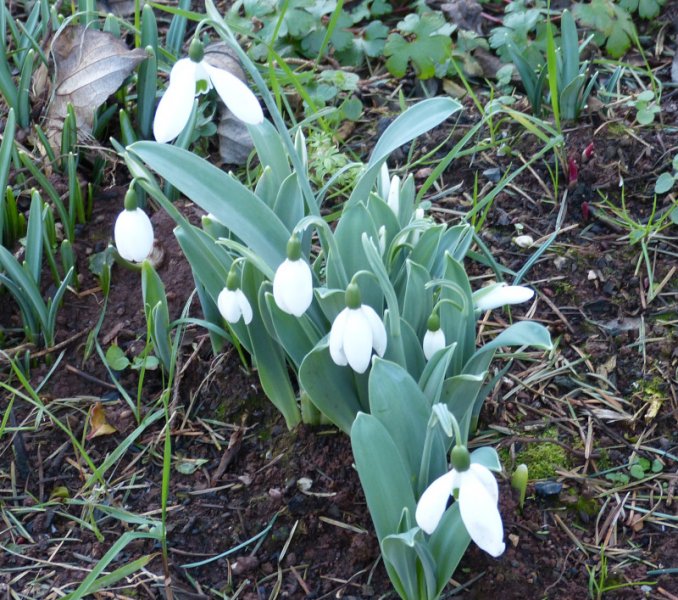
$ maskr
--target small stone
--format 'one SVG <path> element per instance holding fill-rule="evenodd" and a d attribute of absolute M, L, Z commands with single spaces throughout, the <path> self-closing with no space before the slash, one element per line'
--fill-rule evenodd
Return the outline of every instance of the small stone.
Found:
<path fill-rule="evenodd" d="M 567 262 L 567 258 L 563 256 L 557 256 L 553 261 L 554 267 L 558 270 L 562 270 L 565 266 Z"/>
<path fill-rule="evenodd" d="M 538 497 L 545 498 L 553 498 L 558 496 L 561 492 L 563 488 L 563 484 L 558 482 L 550 481 L 544 481 L 535 483 L 535 492 Z"/>
<path fill-rule="evenodd" d="M 482 173 L 483 177 L 492 182 L 495 183 L 499 182 L 501 178 L 501 171 L 499 167 L 494 167 L 486 169 Z"/>
<path fill-rule="evenodd" d="M 509 534 L 508 537 L 513 547 L 517 547 L 519 543 L 520 539 L 518 535 L 514 534 Z"/>
<path fill-rule="evenodd" d="M 598 277 L 596 271 L 592 270 L 589 270 L 587 275 L 587 279 L 590 281 L 594 281 L 594 280 L 598 279 Z"/>

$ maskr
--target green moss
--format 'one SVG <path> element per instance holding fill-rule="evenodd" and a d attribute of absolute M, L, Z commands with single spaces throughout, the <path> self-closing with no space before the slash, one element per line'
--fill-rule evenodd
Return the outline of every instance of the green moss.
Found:
<path fill-rule="evenodd" d="M 566 452 L 560 445 L 549 442 L 542 442 L 538 443 L 526 443 L 520 451 L 516 453 L 515 460 L 516 464 L 525 463 L 528 467 L 530 480 L 543 479 L 555 476 L 557 468 L 570 468 L 570 463 L 569 458 Z M 550 428 L 544 432 L 543 438 L 555 438 L 557 434 L 557 428 Z"/>

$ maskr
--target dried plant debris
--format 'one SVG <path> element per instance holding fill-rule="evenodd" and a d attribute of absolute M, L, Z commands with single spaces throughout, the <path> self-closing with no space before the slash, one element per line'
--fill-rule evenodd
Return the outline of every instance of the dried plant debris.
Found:
<path fill-rule="evenodd" d="M 246 163 L 249 155 L 254 146 L 246 125 L 234 117 L 231 112 L 224 104 L 220 102 L 220 118 L 217 130 L 219 137 L 219 150 L 220 156 L 224 163 L 238 165 L 242 165 Z M 246 83 L 246 75 L 240 63 L 231 48 L 227 44 L 219 42 L 206 47 L 204 58 L 210 65 L 227 71 Z"/>
<path fill-rule="evenodd" d="M 112 94 L 117 91 L 125 79 L 140 62 L 147 57 L 143 49 L 130 50 L 123 41 L 111 34 L 78 26 L 66 27 L 52 43 L 52 52 L 55 70 L 54 89 L 46 117 L 45 129 L 52 148 L 59 149 L 61 145 L 61 134 L 68 104 L 72 104 L 77 120 L 79 139 L 84 139 L 91 134 L 95 110 Z"/>

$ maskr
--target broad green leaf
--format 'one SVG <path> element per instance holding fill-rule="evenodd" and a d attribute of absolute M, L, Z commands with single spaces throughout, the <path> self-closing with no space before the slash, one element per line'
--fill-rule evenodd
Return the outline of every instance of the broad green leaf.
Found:
<path fill-rule="evenodd" d="M 433 556 L 437 558 L 437 595 L 440 595 L 452 576 L 471 541 L 459 513 L 459 505 L 455 502 L 444 514 L 438 526 L 429 539 L 429 548 Z"/>
<path fill-rule="evenodd" d="M 170 145 L 151 142 L 138 142 L 129 147 L 129 151 L 136 155 L 172 185 L 183 193 L 207 212 L 213 215 L 267 264 L 271 269 L 275 269 L 285 258 L 285 250 L 289 235 L 287 228 L 265 203 L 236 180 L 193 153 Z"/>
<path fill-rule="evenodd" d="M 529 321 L 521 321 L 513 324 L 490 342 L 479 348 L 466 364 L 463 370 L 464 373 L 479 374 L 477 366 L 484 363 L 483 355 L 493 351 L 502 346 L 529 346 L 540 349 L 547 350 L 551 350 L 553 346 L 549 332 L 543 325 Z M 482 367 L 480 372 L 484 372 L 487 367 Z"/>
<path fill-rule="evenodd" d="M 374 240 L 378 239 L 378 231 L 371 217 L 364 204 L 360 203 L 344 210 L 336 228 L 334 236 L 338 250 L 338 255 L 331 252 L 327 260 L 326 274 L 328 288 L 343 288 L 340 263 L 349 281 L 355 273 L 361 270 L 371 270 L 362 242 L 363 233 Z M 380 314 L 383 301 L 383 295 L 373 278 L 362 277 L 358 282 L 362 298 L 362 302 L 371 306 Z"/>
<path fill-rule="evenodd" d="M 403 597 L 408 599 L 429 600 L 435 600 L 439 597 L 437 593 L 436 570 L 436 564 L 433 556 L 424 541 L 424 535 L 420 527 L 415 527 L 406 532 L 387 536 L 382 542 L 381 546 L 385 564 L 390 565 L 389 574 L 393 582 L 393 574 L 396 574 L 398 584 L 402 587 L 404 593 Z M 421 579 L 423 570 L 423 581 Z"/>
<path fill-rule="evenodd" d="M 267 290 L 264 295 L 266 306 L 262 310 L 268 309 L 277 338 L 295 365 L 298 370 L 304 358 L 313 348 L 322 337 L 306 314 L 298 318 L 283 311 L 278 307 L 271 292 Z"/>
<path fill-rule="evenodd" d="M 296 396 L 289 377 L 285 356 L 280 346 L 269 336 L 259 311 L 253 310 L 253 319 L 247 327 L 251 346 L 251 352 L 255 361 L 262 388 L 267 396 L 284 417 L 288 428 L 291 429 L 300 422 L 300 414 Z M 265 278 L 249 262 L 245 262 L 242 272 L 241 283 L 241 289 L 246 296 L 252 299 L 257 298 L 258 292 Z"/>
<path fill-rule="evenodd" d="M 156 353 L 162 362 L 165 369 L 169 372 L 172 360 L 171 343 L 169 337 L 169 311 L 165 289 L 163 282 L 149 261 L 145 260 L 142 264 L 141 273 L 141 283 L 146 317 L 149 322 L 151 335 Z"/>
<path fill-rule="evenodd" d="M 398 442 L 398 454 L 410 476 L 412 489 L 417 489 L 417 476 L 419 472 L 427 426 L 430 416 L 430 406 L 428 401 L 407 371 L 395 363 L 381 359 L 375 358 L 369 377 L 369 398 L 371 414 L 380 421 L 394 441 Z"/>
<path fill-rule="evenodd" d="M 456 112 L 462 109 L 462 105 L 457 101 L 450 98 L 439 97 L 424 100 L 412 106 L 393 121 L 379 139 L 372 152 L 367 168 L 356 184 L 346 205 L 347 207 L 367 198 L 377 178 L 382 164 L 394 150 L 422 134 L 434 128 Z"/>
<path fill-rule="evenodd" d="M 349 367 L 340 367 L 333 362 L 329 352 L 327 339 L 317 345 L 304 359 L 299 369 L 299 379 L 300 385 L 306 392 L 315 406 L 332 422 L 346 433 L 350 433 L 352 425 L 356 415 L 362 408 L 356 389 L 356 376 Z"/>
<path fill-rule="evenodd" d="M 43 212 L 43 203 L 38 192 L 34 190 L 31 196 L 31 201 L 26 238 L 25 260 L 24 267 L 29 277 L 39 285 L 42 267 L 43 247 L 44 223 L 45 216 Z"/>
<path fill-rule="evenodd" d="M 0 246 L 3 242 L 4 224 L 6 205 L 5 192 L 9 175 L 9 171 L 16 127 L 16 119 L 14 109 L 10 107 L 14 105 L 9 101 L 10 106 L 5 125 L 2 141 L 0 145 Z M 4 52 L 0 60 L 0 81 L 2 78 L 2 65 L 5 64 Z M 9 99 L 6 94 L 3 94 L 8 101 Z"/>
<path fill-rule="evenodd" d="M 282 183 L 291 173 L 286 150 L 279 133 L 275 128 L 268 120 L 264 120 L 261 124 L 255 126 L 251 125 L 247 127 L 254 143 L 260 163 L 265 167 L 270 167 L 276 188 L 280 187 Z"/>
<path fill-rule="evenodd" d="M 482 447 L 474 450 L 471 454 L 471 462 L 480 464 L 492 471 L 498 472 L 502 472 L 502 466 L 497 453 L 493 447 Z"/>
<path fill-rule="evenodd" d="M 433 300 L 431 290 L 425 287 L 431 278 L 427 270 L 420 265 L 407 259 L 405 267 L 406 273 L 405 282 L 405 288 L 399 299 L 401 307 L 402 318 L 408 322 L 419 337 L 423 338 L 424 333 L 425 335 L 427 321 L 433 308 Z"/>
<path fill-rule="evenodd" d="M 265 203 L 269 208 L 274 209 L 275 202 L 280 190 L 280 184 L 275 180 L 271 167 L 265 166 L 256 183 L 254 191 L 255 195 Z"/>
<path fill-rule="evenodd" d="M 383 540 L 386 536 L 397 533 L 403 509 L 408 509 L 409 513 L 414 515 L 416 505 L 407 468 L 398 458 L 400 454 L 396 444 L 384 426 L 376 417 L 359 412 L 351 430 L 351 442 L 356 466 L 379 541 Z"/>
<path fill-rule="evenodd" d="M 656 194 L 664 194 L 670 191 L 673 187 L 675 183 L 675 179 L 674 175 L 668 172 L 663 172 L 665 173 L 660 174 L 655 183 L 655 190 L 654 190 Z"/>
<path fill-rule="evenodd" d="M 293 173 L 284 180 L 282 184 L 277 187 L 277 196 L 273 205 L 273 210 L 291 234 L 292 231 L 297 224 L 304 216 L 304 202 L 297 174 Z"/>
<path fill-rule="evenodd" d="M 476 375 L 472 374 L 463 373 L 449 378 L 445 380 L 441 394 L 440 401 L 446 404 L 448 408 L 458 421 L 463 439 L 460 441 L 465 445 L 468 440 L 468 435 L 471 423 L 471 419 L 476 398 L 481 389 L 485 377 L 485 373 Z M 491 354 L 486 356 L 491 359 Z"/>
<path fill-rule="evenodd" d="M 427 363 L 418 383 L 420 387 L 428 399 L 430 407 L 436 402 L 441 402 L 441 395 L 445 379 L 447 373 L 457 346 L 454 342 L 443 351 L 435 353 Z"/>

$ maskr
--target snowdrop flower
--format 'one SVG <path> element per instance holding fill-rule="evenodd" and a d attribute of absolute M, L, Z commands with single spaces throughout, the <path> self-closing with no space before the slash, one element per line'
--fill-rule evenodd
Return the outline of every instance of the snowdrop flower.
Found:
<path fill-rule="evenodd" d="M 154 235 L 152 225 L 148 216 L 143 210 L 137 207 L 136 194 L 132 188 L 125 195 L 125 209 L 117 217 L 114 227 L 114 240 L 118 253 L 123 259 L 134 262 L 141 262 L 149 256 L 153 246 Z"/>
<path fill-rule="evenodd" d="M 475 308 L 481 311 L 491 310 L 509 304 L 518 304 L 530 300 L 534 295 L 534 290 L 523 286 L 510 286 L 502 283 L 489 286 L 474 293 L 473 297 Z"/>
<path fill-rule="evenodd" d="M 396 175 L 394 175 L 391 180 L 389 185 L 387 199 L 387 203 L 393 212 L 396 217 L 399 217 L 400 207 L 400 178 Z"/>
<path fill-rule="evenodd" d="M 361 304 L 359 287 L 354 283 L 349 283 L 346 292 L 346 308 L 339 313 L 332 325 L 329 338 L 329 349 L 332 360 L 339 366 L 349 366 L 358 373 L 364 373 L 369 366 L 373 348 L 380 357 L 384 355 L 387 343 L 386 331 L 383 323 L 375 311 L 370 306 Z"/>
<path fill-rule="evenodd" d="M 429 318 L 427 324 L 427 331 L 424 336 L 423 341 L 423 349 L 426 360 L 430 360 L 435 353 L 446 346 L 446 342 L 444 333 L 440 327 L 440 319 L 437 313 L 434 312 Z"/>
<path fill-rule="evenodd" d="M 311 269 L 307 262 L 301 256 L 301 243 L 297 236 L 293 235 L 287 243 L 287 258 L 278 268 L 273 279 L 273 294 L 277 306 L 286 313 L 299 317 L 307 310 L 313 300 L 313 285 Z"/>
<path fill-rule="evenodd" d="M 219 294 L 217 300 L 217 305 L 220 313 L 225 320 L 230 323 L 237 323 L 241 317 L 246 325 L 250 323 L 253 318 L 253 314 L 251 306 L 245 294 L 238 288 L 237 275 L 235 271 L 231 270 L 227 278 L 226 286 Z"/>
<path fill-rule="evenodd" d="M 379 193 L 384 200 L 388 198 L 390 191 L 390 185 L 389 172 L 386 161 L 381 165 L 378 183 L 378 189 Z"/>
<path fill-rule="evenodd" d="M 155 139 L 159 142 L 166 143 L 177 137 L 187 124 L 192 110 L 195 95 L 209 91 L 213 86 L 223 101 L 236 118 L 248 124 L 256 125 L 263 121 L 263 112 L 255 95 L 242 81 L 228 71 L 214 67 L 205 61 L 202 43 L 194 38 L 189 49 L 189 57 L 178 60 L 171 69 L 169 85 L 159 104 L 154 118 L 153 129 Z"/>
<path fill-rule="evenodd" d="M 415 516 L 417 523 L 421 529 L 430 535 L 436 529 L 445 511 L 449 497 L 454 494 L 459 504 L 460 515 L 465 527 L 471 538 L 479 547 L 494 557 L 501 555 L 505 550 L 503 526 L 498 508 L 498 486 L 493 474 L 484 466 L 478 463 L 471 463 L 468 450 L 462 446 L 455 446 L 451 454 L 452 470 L 437 479 L 424 491 L 417 505 Z"/>

